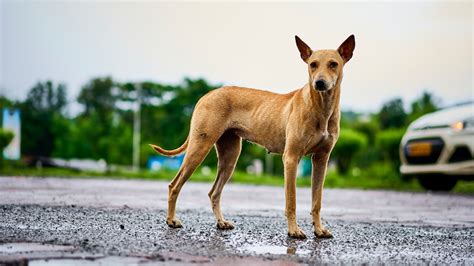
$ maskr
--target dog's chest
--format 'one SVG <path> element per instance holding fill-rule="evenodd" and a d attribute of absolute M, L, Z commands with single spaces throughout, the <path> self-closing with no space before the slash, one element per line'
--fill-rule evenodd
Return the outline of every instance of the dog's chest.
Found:
<path fill-rule="evenodd" d="M 320 144 L 325 142 L 328 138 L 329 134 L 328 129 L 328 125 L 327 121 L 319 121 L 319 122 L 314 125 L 314 126 L 307 129 L 306 133 L 301 135 L 301 143 L 305 143 L 304 144 L 303 150 L 305 151 L 305 155 L 310 153 L 317 148 Z"/>

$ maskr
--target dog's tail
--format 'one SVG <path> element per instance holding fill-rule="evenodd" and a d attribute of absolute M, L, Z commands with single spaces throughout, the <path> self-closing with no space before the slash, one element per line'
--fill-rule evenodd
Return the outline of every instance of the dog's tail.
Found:
<path fill-rule="evenodd" d="M 188 145 L 188 142 L 189 136 L 182 145 L 178 148 L 171 150 L 166 150 L 158 146 L 153 144 L 149 144 L 155 151 L 166 156 L 175 156 L 181 154 L 186 150 Z"/>

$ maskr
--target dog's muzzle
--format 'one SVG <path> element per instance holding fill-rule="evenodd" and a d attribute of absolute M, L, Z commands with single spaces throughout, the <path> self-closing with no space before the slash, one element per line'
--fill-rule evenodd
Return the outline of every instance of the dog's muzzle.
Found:
<path fill-rule="evenodd" d="M 314 87 L 317 89 L 315 90 L 322 91 L 326 91 L 328 88 L 327 83 L 323 80 L 321 79 L 316 81 Z"/>

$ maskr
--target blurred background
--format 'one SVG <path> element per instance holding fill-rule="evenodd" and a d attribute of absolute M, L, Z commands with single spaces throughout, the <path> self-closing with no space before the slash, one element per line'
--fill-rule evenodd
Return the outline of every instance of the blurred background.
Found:
<path fill-rule="evenodd" d="M 168 149 L 180 146 L 186 138 L 194 105 L 200 97 L 209 91 L 224 85 L 234 85 L 259 88 L 281 93 L 286 93 L 302 87 L 307 81 L 306 65 L 301 61 L 293 39 L 296 34 L 314 49 L 335 49 L 351 34 L 356 35 L 356 47 L 353 59 L 346 65 L 342 91 L 342 132 L 332 155 L 326 186 L 412 190 L 422 190 L 420 184 L 408 175 L 400 173 L 400 144 L 409 124 L 426 114 L 474 101 L 473 80 L 473 5 L 472 1 L 402 2 L 222 3 L 125 2 L 103 1 L 47 1 L 35 2 L 2 0 L 0 4 L 0 107 L 3 111 L 0 147 L 5 148 L 0 167 L 1 175 L 66 176 L 86 176 L 158 179 L 172 179 L 183 157 L 167 158 L 158 156 L 147 144 L 154 143 Z M 283 184 L 281 155 L 268 154 L 259 146 L 245 143 L 232 182 L 277 185 Z M 210 181 L 214 179 L 217 160 L 213 151 L 191 180 Z M 298 185 L 310 186 L 310 161 L 306 158 L 300 163 Z M 474 193 L 474 184 L 459 180 L 454 191 Z M 465 128 L 472 124 L 462 121 Z M 470 134 L 466 140 L 474 142 Z"/>

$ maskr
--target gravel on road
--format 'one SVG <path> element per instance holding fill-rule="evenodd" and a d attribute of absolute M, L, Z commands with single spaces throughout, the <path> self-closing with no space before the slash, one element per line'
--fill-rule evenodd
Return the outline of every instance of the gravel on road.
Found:
<path fill-rule="evenodd" d="M 220 231 L 216 227 L 206 194 L 210 184 L 187 183 L 178 204 L 178 215 L 185 227 L 181 229 L 169 229 L 165 223 L 165 210 L 161 193 L 166 192 L 166 182 L 62 179 L 0 178 L 0 262 L 19 262 L 22 258 L 34 265 L 69 262 L 123 264 L 200 264 L 279 265 L 328 263 L 333 264 L 394 264 L 405 263 L 474 264 L 474 238 L 473 197 L 444 194 L 389 192 L 385 191 L 326 190 L 323 211 L 324 224 L 334 233 L 334 239 L 318 239 L 313 236 L 309 214 L 301 209 L 309 208 L 310 201 L 303 196 L 310 196 L 308 189 L 298 189 L 299 224 L 309 237 L 306 241 L 287 238 L 283 206 L 282 188 L 234 185 L 230 183 L 224 190 L 222 203 L 224 213 L 237 227 L 231 231 Z"/>

